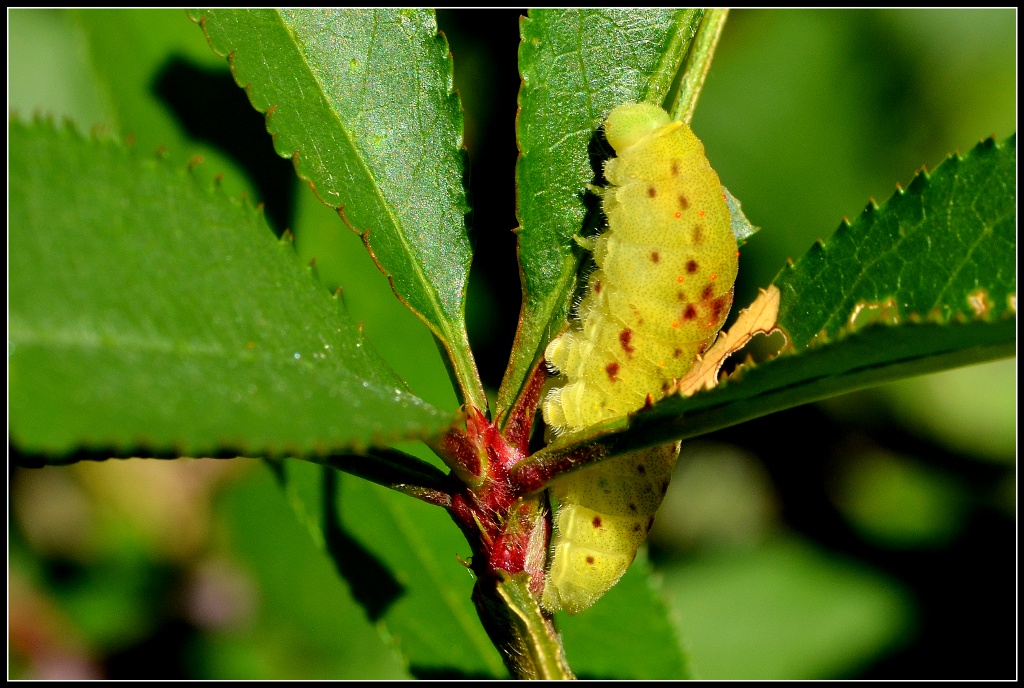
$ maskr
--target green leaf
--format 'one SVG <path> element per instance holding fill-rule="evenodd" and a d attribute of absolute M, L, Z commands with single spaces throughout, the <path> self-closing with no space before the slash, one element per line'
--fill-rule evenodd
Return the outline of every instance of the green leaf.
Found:
<path fill-rule="evenodd" d="M 1015 137 L 1002 144 L 983 142 L 965 157 L 952 157 L 929 176 L 923 174 L 880 209 L 870 208 L 850 226 L 844 224 L 829 242 L 817 245 L 794 266 L 784 269 L 777 281 L 784 295 L 778 323 L 788 331 L 795 351 L 734 374 L 713 390 L 688 397 L 672 396 L 627 419 L 613 420 L 573 436 L 564 436 L 516 467 L 522 474 L 569 454 L 599 457 L 695 436 L 798 405 L 896 379 L 1013 355 L 1016 341 L 1015 292 Z"/>
<path fill-rule="evenodd" d="M 83 46 L 82 32 L 69 17 L 66 11 L 50 9 L 11 9 L 8 13 L 8 112 L 26 117 L 39 112 L 58 118 L 69 117 L 78 122 L 90 126 L 106 117 L 106 104 L 92 83 L 93 77 Z"/>
<path fill-rule="evenodd" d="M 970 493 L 964 484 L 953 475 L 893 452 L 874 449 L 862 452 L 842 470 L 842 477 L 836 480 L 835 503 L 844 516 L 863 539 L 876 545 L 906 550 L 910 549 L 947 546 L 964 529 L 970 507 Z"/>
<path fill-rule="evenodd" d="M 590 157 L 600 155 L 594 134 L 609 111 L 624 102 L 647 101 L 661 103 L 668 94 L 702 15 L 699 10 L 572 10 L 535 10 L 521 23 L 520 70 L 523 80 L 520 92 L 517 137 L 521 153 L 516 169 L 519 254 L 523 283 L 523 305 L 513 354 L 499 393 L 497 413 L 502 417 L 515 402 L 532 367 L 539 360 L 548 341 L 564 323 L 582 252 L 571 238 L 582 229 L 587 214 L 586 184 L 593 181 L 597 171 Z"/>
<path fill-rule="evenodd" d="M 106 98 L 109 123 L 123 134 L 132 133 L 141 150 L 154 150 L 161 145 L 169 147 L 171 153 L 185 153 L 179 149 L 190 143 L 186 131 L 158 95 L 158 83 L 163 73 L 172 63 L 168 56 L 174 55 L 206 68 L 221 71 L 223 67 L 195 35 L 195 29 L 182 10 L 122 9 L 78 9 L 69 12 L 70 17 L 84 32 L 95 89 Z"/>
<path fill-rule="evenodd" d="M 341 287 L 346 308 L 354 321 L 362 323 L 365 336 L 417 395 L 438 408 L 458 408 L 459 402 L 444 363 L 446 356 L 436 345 L 436 340 L 416 315 L 396 299 L 387 279 L 367 258 L 365 247 L 359 237 L 343 228 L 336 213 L 318 200 L 310 188 L 299 188 L 296 200 L 296 211 L 293 221 L 296 251 L 303 262 L 315 261 L 320 278 L 331 291 Z"/>
<path fill-rule="evenodd" d="M 692 656 L 695 676 L 708 680 L 793 680 L 846 678 L 907 636 L 913 613 L 908 593 L 883 575 L 854 562 L 844 561 L 788 536 L 753 550 L 704 554 L 665 569 L 665 588 Z"/>
<path fill-rule="evenodd" d="M 562 632 L 569 664 L 580 678 L 630 679 L 635 680 L 682 679 L 691 678 L 688 662 L 659 589 L 653 582 L 650 564 L 642 551 L 620 582 L 589 609 L 574 617 L 560 613 L 557 617 L 558 627 Z"/>
<path fill-rule="evenodd" d="M 116 453 L 151 452 L 163 454 L 325 452 L 441 432 L 454 418 L 408 393 L 399 379 L 367 347 L 342 307 L 296 259 L 290 243 L 276 241 L 259 213 L 194 180 L 185 172 L 107 141 L 86 140 L 72 131 L 15 122 L 10 124 L 10 303 L 9 342 L 11 433 L 22 451 L 60 454 L 79 449 Z"/>
<path fill-rule="evenodd" d="M 818 242 L 796 263 L 786 267 L 774 281 L 782 293 L 778 321 L 795 349 L 802 350 L 815 343 L 834 340 L 873 321 L 891 324 L 928 320 L 945 323 L 955 318 L 995 320 L 1015 316 L 1016 270 L 1015 135 L 1000 145 L 989 139 L 964 156 L 952 155 L 931 174 L 922 170 L 905 191 L 899 190 L 881 209 L 871 202 L 853 223 L 844 222 L 827 242 Z"/>
<path fill-rule="evenodd" d="M 237 162 L 213 145 L 194 139 L 161 94 L 162 85 L 176 70 L 186 65 L 207 74 L 228 73 L 227 66 L 209 51 L 183 10 L 123 9 L 75 9 L 65 11 L 69 22 L 77 25 L 83 34 L 84 60 L 89 69 L 89 87 L 105 105 L 103 123 L 124 137 L 131 136 L 139 150 L 148 151 L 165 150 L 169 160 L 183 162 L 195 155 L 200 155 L 206 164 L 195 169 L 200 179 L 213 179 L 214 175 L 222 174 L 225 191 L 231 194 L 254 193 L 253 184 L 242 174 Z M 77 120 L 84 125 L 92 125 L 91 120 Z"/>
<path fill-rule="evenodd" d="M 867 404 L 876 412 L 890 414 L 903 425 L 943 446 L 967 455 L 1012 465 L 1016 462 L 1017 449 L 1016 394 L 1017 389 L 1016 360 L 1010 359 L 973 367 L 950 370 L 938 375 L 912 379 L 886 387 L 884 393 L 861 397 L 855 404 Z"/>
<path fill-rule="evenodd" d="M 318 469 L 306 463 L 290 461 L 277 464 L 283 486 L 297 514 L 320 544 L 324 546 L 371 619 L 382 623 L 407 659 L 411 673 L 423 679 L 462 676 L 498 678 L 508 676 L 501 659 L 481 625 L 470 597 L 473 586 L 473 575 L 456 559 L 459 552 L 467 553 L 467 543 L 444 511 L 325 467 Z"/>
<path fill-rule="evenodd" d="M 219 514 L 229 529 L 231 548 L 255 578 L 259 588 L 258 618 L 245 634 L 222 634 L 217 645 L 204 647 L 201 657 L 208 670 L 202 675 L 216 679 L 282 680 L 309 679 L 332 680 L 357 679 L 392 679 L 409 678 L 402 660 L 381 629 L 371 622 L 323 549 L 315 546 L 295 518 L 270 472 L 260 465 L 232 484 L 220 500 Z M 263 670 L 260 674 L 241 673 L 232 658 L 250 653 L 258 654 L 254 664 Z M 319 467 L 292 462 L 313 476 L 319 476 Z"/>
<path fill-rule="evenodd" d="M 245 88 L 256 110 L 267 113 L 267 125 L 280 155 L 293 158 L 300 177 L 308 181 L 323 202 L 338 209 L 349 226 L 361 234 L 378 266 L 390 279 L 396 294 L 423 319 L 448 352 L 464 398 L 483 410 L 487 405 L 469 348 L 463 316 L 471 250 L 464 216 L 468 211 L 463 185 L 462 114 L 457 95 L 452 92 L 452 66 L 446 40 L 438 32 L 432 10 L 195 10 L 190 15 L 201 24 L 215 52 L 229 58 L 236 81 Z"/>

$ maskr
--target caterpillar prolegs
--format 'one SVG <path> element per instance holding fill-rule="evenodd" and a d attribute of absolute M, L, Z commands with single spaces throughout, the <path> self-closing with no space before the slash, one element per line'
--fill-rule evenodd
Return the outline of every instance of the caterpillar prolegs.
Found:
<path fill-rule="evenodd" d="M 672 121 L 666 112 L 653 104 L 625 104 L 610 112 L 605 122 L 605 136 L 618 156 L 607 161 L 604 174 L 610 185 L 602 191 L 602 202 L 609 226 L 593 243 L 594 269 L 569 329 L 550 343 L 544 354 L 550 366 L 566 378 L 565 384 L 550 391 L 543 405 L 544 421 L 557 432 L 580 430 L 607 419 L 627 414 L 663 397 L 673 381 L 684 376 L 714 340 L 731 307 L 737 268 L 737 243 L 730 226 L 730 213 L 721 183 L 705 157 L 703 146 L 686 124 Z M 646 537 L 665 492 L 678 454 L 678 442 L 617 456 L 554 481 L 549 492 L 554 513 L 554 535 L 542 603 L 548 611 L 576 613 L 590 606 L 622 577 Z"/>

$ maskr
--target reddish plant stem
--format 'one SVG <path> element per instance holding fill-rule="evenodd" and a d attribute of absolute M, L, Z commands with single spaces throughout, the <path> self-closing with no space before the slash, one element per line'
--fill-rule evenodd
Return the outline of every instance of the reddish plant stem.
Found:
<path fill-rule="evenodd" d="M 480 584 L 491 587 L 496 584 L 500 571 L 509 574 L 524 572 L 531 576 L 530 589 L 539 592 L 543 584 L 544 555 L 551 528 L 541 503 L 535 499 L 524 500 L 508 478 L 511 467 L 525 457 L 521 450 L 505 441 L 498 429 L 475 409 L 467 419 L 466 432 L 454 431 L 443 444 L 464 455 L 473 454 L 481 459 L 480 473 L 486 478 L 476 486 L 468 485 L 453 494 L 449 511 L 473 548 L 474 553 L 472 566 Z"/>
<path fill-rule="evenodd" d="M 520 451 L 523 456 L 527 456 L 530 436 L 533 422 L 541 391 L 548 376 L 543 360 L 537 363 L 515 405 L 511 410 L 504 426 L 504 435 L 508 443 Z"/>

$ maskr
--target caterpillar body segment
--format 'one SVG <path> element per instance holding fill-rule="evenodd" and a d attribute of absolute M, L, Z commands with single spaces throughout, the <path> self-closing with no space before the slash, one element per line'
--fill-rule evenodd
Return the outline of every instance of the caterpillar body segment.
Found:
<path fill-rule="evenodd" d="M 552 562 L 547 577 L 542 603 L 549 611 L 563 609 L 572 615 L 588 608 L 620 579 L 634 559 L 653 523 L 655 513 L 662 500 L 678 456 L 679 443 L 672 443 L 650 449 L 616 456 L 581 472 L 587 474 L 585 481 L 571 475 L 554 483 L 550 489 L 550 496 L 556 512 Z"/>

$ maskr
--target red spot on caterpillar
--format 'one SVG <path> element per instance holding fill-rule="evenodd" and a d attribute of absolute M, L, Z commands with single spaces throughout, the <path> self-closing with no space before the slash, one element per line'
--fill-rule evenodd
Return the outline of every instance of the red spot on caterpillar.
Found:
<path fill-rule="evenodd" d="M 678 275 L 677 278 L 676 277 L 678 283 L 682 283 L 684 280 L 684 276 L 680 275 Z"/>
<path fill-rule="evenodd" d="M 677 321 L 673 321 L 670 325 L 674 328 L 678 328 L 679 326 L 679 322 Z"/>
<path fill-rule="evenodd" d="M 594 557 L 592 556 L 587 556 L 586 558 L 586 562 L 589 564 L 594 564 Z"/>
<path fill-rule="evenodd" d="M 709 283 L 702 292 L 702 300 L 706 300 L 710 299 L 713 294 L 713 287 Z"/>
<path fill-rule="evenodd" d="M 700 217 L 704 217 L 705 216 L 705 212 L 706 211 L 702 210 L 698 213 Z"/>
<path fill-rule="evenodd" d="M 679 205 L 682 210 L 687 210 L 689 206 L 688 200 L 685 195 L 680 194 L 679 199 Z"/>
<path fill-rule="evenodd" d="M 617 375 L 619 371 L 620 367 L 617 362 L 612 362 L 607 365 L 605 369 L 609 379 L 613 382 L 617 382 Z"/>
<path fill-rule="evenodd" d="M 698 265 L 696 261 L 691 259 L 686 264 L 686 269 L 688 273 L 692 274 L 696 272 L 698 268 Z"/>
<path fill-rule="evenodd" d="M 675 218 L 677 219 L 681 218 L 681 212 L 678 211 L 674 213 Z"/>
<path fill-rule="evenodd" d="M 696 316 L 696 310 L 692 304 L 688 304 L 683 314 L 683 319 L 688 321 L 694 319 Z"/>
<path fill-rule="evenodd" d="M 594 292 L 598 294 L 601 292 L 602 285 L 600 280 L 596 280 L 594 284 Z"/>
<path fill-rule="evenodd" d="M 715 274 L 711 274 L 710 277 L 711 280 L 715 280 L 717 279 L 717 275 Z"/>
<path fill-rule="evenodd" d="M 736 255 L 738 257 L 740 256 L 740 252 L 741 251 L 737 250 Z"/>
<path fill-rule="evenodd" d="M 724 311 L 728 309 L 729 301 L 726 294 L 713 301 L 712 308 L 716 320 L 720 318 Z"/>
<path fill-rule="evenodd" d="M 657 263 L 659 262 L 660 258 L 658 252 L 652 252 L 651 254 L 651 258 L 652 262 Z"/>
<path fill-rule="evenodd" d="M 648 191 L 647 192 L 649 197 L 652 198 L 656 197 L 657 193 L 656 189 L 653 185 L 648 187 Z"/>
<path fill-rule="evenodd" d="M 631 356 L 635 349 L 630 344 L 632 333 L 633 332 L 628 328 L 621 331 L 619 335 L 619 339 L 622 349 L 627 352 Z"/>
<path fill-rule="evenodd" d="M 594 528 L 600 528 L 602 524 L 601 518 L 599 516 L 595 516 L 592 521 L 592 524 Z"/>

